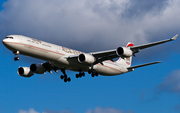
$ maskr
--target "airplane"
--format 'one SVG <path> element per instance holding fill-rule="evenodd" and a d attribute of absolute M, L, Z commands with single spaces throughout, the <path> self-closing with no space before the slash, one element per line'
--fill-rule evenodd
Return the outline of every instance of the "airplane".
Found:
<path fill-rule="evenodd" d="M 178 34 L 173 37 L 174 38 L 159 41 L 151 43 L 135 46 L 134 45 L 134 44 L 129 42 L 126 47 L 119 47 L 116 49 L 104 51 L 87 53 L 82 52 L 64 47 L 49 43 L 28 37 L 20 35 L 9 35 L 5 37 L 6 38 L 2 41 L 5 47 L 12 51 L 15 56 L 13 60 L 18 61 L 19 59 L 19 54 L 25 55 L 31 57 L 47 61 L 43 63 L 31 64 L 30 67 L 19 67 L 17 71 L 18 74 L 23 77 L 30 77 L 34 75 L 35 74 L 45 74 L 45 72 L 53 73 L 51 72 L 55 71 L 57 74 L 60 69 L 63 75 L 59 77 L 66 82 L 70 82 L 71 78 L 67 76 L 65 70 L 70 70 L 74 71 L 79 72 L 79 73 L 75 75 L 77 79 L 78 78 L 85 76 L 85 72 L 88 72 L 93 77 L 100 75 L 107 76 L 111 76 L 123 74 L 129 72 L 134 71 L 135 68 L 137 68 L 154 64 L 161 63 L 158 61 L 159 62 L 154 62 L 133 66 L 131 66 L 132 58 L 136 53 L 140 52 L 140 50 L 147 48 L 167 42 L 175 40 L 177 38 Z M 115 58 L 118 58 L 118 60 L 114 61 Z"/>

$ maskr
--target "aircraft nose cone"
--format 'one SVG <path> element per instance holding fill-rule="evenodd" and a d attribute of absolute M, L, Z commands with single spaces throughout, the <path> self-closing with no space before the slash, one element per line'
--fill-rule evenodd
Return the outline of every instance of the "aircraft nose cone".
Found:
<path fill-rule="evenodd" d="M 2 42 L 4 44 L 6 39 L 3 39 Z"/>
<path fill-rule="evenodd" d="M 3 39 L 2 42 L 6 47 L 7 44 L 7 39 Z"/>

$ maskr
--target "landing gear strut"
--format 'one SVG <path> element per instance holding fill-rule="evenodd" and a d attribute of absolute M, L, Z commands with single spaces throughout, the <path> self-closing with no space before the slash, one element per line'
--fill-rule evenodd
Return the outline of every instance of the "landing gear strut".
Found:
<path fill-rule="evenodd" d="M 76 78 L 80 78 L 85 76 L 85 73 L 80 71 L 79 74 L 76 74 Z"/>
<path fill-rule="evenodd" d="M 65 75 L 61 75 L 60 78 L 65 80 L 63 81 L 65 82 L 70 82 L 71 81 L 71 77 L 70 79 L 65 72 L 65 69 L 61 69 L 61 72 Z"/>

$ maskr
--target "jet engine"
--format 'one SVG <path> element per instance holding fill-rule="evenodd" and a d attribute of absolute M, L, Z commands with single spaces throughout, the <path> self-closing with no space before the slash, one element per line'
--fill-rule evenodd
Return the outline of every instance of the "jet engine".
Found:
<path fill-rule="evenodd" d="M 17 73 L 21 76 L 26 77 L 30 77 L 34 75 L 34 73 L 30 71 L 30 68 L 28 67 L 19 67 L 17 71 Z"/>
<path fill-rule="evenodd" d="M 117 47 L 116 53 L 118 56 L 129 57 L 131 57 L 133 55 L 133 51 L 129 48 L 125 47 L 119 47 L 118 49 Z"/>
<path fill-rule="evenodd" d="M 78 61 L 81 63 L 85 63 L 92 64 L 96 61 L 95 57 L 89 54 L 80 54 L 78 58 Z"/>
<path fill-rule="evenodd" d="M 40 74 L 44 74 L 46 72 L 46 68 L 41 64 L 31 64 L 30 69 L 33 73 Z"/>

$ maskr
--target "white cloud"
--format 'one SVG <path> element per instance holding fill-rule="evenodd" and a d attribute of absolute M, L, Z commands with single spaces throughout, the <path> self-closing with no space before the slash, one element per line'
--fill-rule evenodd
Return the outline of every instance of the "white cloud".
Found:
<path fill-rule="evenodd" d="M 105 108 L 97 107 L 93 110 L 89 109 L 86 113 L 135 113 L 131 110 L 127 111 L 124 111 L 119 109 L 109 108 Z"/>
<path fill-rule="evenodd" d="M 97 107 L 93 110 L 90 109 L 85 112 L 86 113 L 135 113 L 131 110 L 125 111 L 123 110 L 111 108 L 105 108 Z M 64 110 L 58 111 L 60 110 L 54 111 L 48 109 L 42 112 L 43 113 L 73 113 L 73 111 L 69 110 Z M 41 113 L 36 111 L 33 109 L 35 108 L 31 108 L 27 111 L 21 110 L 20 109 L 18 113 Z"/>
<path fill-rule="evenodd" d="M 23 109 L 19 110 L 19 112 L 17 113 L 72 113 L 74 112 L 68 110 L 64 110 L 58 111 L 60 110 L 55 111 L 47 109 L 46 110 L 42 112 L 38 112 L 33 109 L 35 108 L 30 108 L 30 109 L 26 111 L 27 110 L 21 110 Z"/>
<path fill-rule="evenodd" d="M 173 108 L 176 112 L 177 110 L 177 113 L 179 113 L 180 111 L 180 105 L 177 105 Z"/>
<path fill-rule="evenodd" d="M 159 85 L 155 87 L 155 91 L 159 93 L 159 94 L 164 92 L 169 93 L 175 93 L 180 94 L 180 70 L 175 70 L 177 71 L 173 71 L 170 75 L 166 76 L 163 80 Z"/>
<path fill-rule="evenodd" d="M 64 110 L 58 111 L 60 110 L 55 111 L 47 109 L 41 113 L 75 113 L 73 111 L 69 110 Z"/>
<path fill-rule="evenodd" d="M 151 4 L 146 3 L 141 0 L 136 1 L 130 0 L 67 0 L 50 0 L 8 0 L 4 5 L 4 9 L 0 13 L 0 29 L 2 33 L 0 36 L 4 37 L 9 34 L 20 34 L 36 38 L 72 48 L 87 52 L 118 48 L 116 47 L 121 46 L 125 46 L 127 42 L 134 42 L 135 45 L 155 41 L 162 39 L 169 38 L 179 32 L 180 26 L 179 20 L 180 20 L 179 9 L 180 1 L 176 0 L 167 0 L 153 1 L 150 2 Z M 152 56 L 152 54 L 150 53 L 147 55 Z M 152 52 L 156 53 L 155 51 Z"/>
<path fill-rule="evenodd" d="M 19 112 L 17 113 L 40 113 L 36 111 L 35 112 L 34 108 L 31 108 L 27 111 L 23 110 L 19 110 Z"/>

